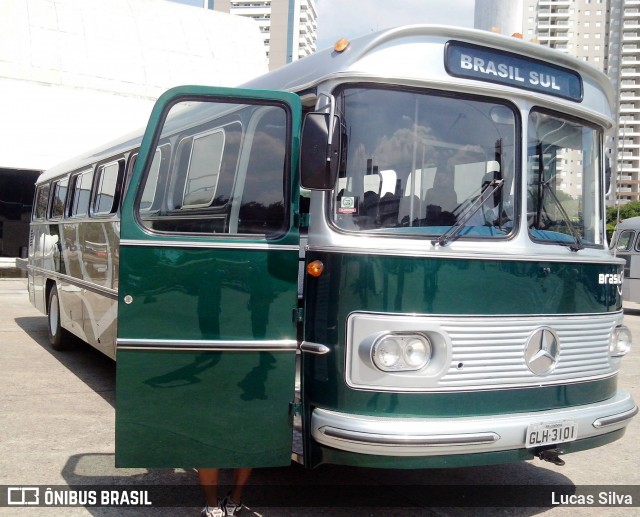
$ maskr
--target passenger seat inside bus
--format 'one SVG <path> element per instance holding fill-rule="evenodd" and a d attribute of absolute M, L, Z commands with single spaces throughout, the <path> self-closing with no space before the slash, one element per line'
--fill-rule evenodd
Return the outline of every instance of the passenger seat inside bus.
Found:
<path fill-rule="evenodd" d="M 425 198 L 427 224 L 436 226 L 443 225 L 450 225 L 455 223 L 455 219 L 454 212 L 458 205 L 458 197 L 453 185 L 453 172 L 438 169 L 435 175 L 434 180 L 433 187 L 427 190 Z"/>

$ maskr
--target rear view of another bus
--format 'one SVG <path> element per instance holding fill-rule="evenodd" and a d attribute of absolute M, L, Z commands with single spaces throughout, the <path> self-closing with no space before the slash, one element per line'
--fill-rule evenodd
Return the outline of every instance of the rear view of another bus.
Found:
<path fill-rule="evenodd" d="M 624 281 L 622 285 L 622 296 L 625 301 L 640 303 L 640 240 L 638 236 L 640 233 L 640 217 L 632 217 L 621 222 L 616 226 L 616 230 L 611 240 L 610 246 L 615 255 L 625 260 L 624 273 Z"/>

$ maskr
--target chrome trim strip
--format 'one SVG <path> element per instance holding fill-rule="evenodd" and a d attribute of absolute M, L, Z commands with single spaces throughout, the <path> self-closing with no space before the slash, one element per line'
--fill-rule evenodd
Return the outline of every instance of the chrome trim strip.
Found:
<path fill-rule="evenodd" d="M 590 404 L 543 411 L 463 417 L 384 417 L 344 413 L 316 407 L 311 414 L 310 432 L 313 438 L 320 444 L 344 451 L 381 456 L 415 457 L 468 454 L 511 450 L 526 449 L 525 439 L 528 427 L 533 424 L 549 424 L 567 420 L 573 422 L 577 435 L 577 440 L 600 436 L 626 427 L 633 412 L 638 409 L 629 392 L 619 391 L 610 399 Z M 608 415 L 631 415 L 625 419 L 611 423 L 605 428 L 595 428 L 592 422 L 608 418 Z"/>
<path fill-rule="evenodd" d="M 64 282 L 96 292 L 112 298 L 117 298 L 118 294 L 118 290 L 102 286 L 64 274 L 31 265 L 27 265 L 27 269 L 41 274 L 50 278 Z"/>
<path fill-rule="evenodd" d="M 492 432 L 482 433 L 459 434 L 443 435 L 407 435 L 397 436 L 379 435 L 350 431 L 326 426 L 318 430 L 327 436 L 340 439 L 363 443 L 369 443 L 377 445 L 395 445 L 400 446 L 404 445 L 425 446 L 474 445 L 497 442 L 500 438 L 498 434 Z"/>
<path fill-rule="evenodd" d="M 593 426 L 598 429 L 619 423 L 630 419 L 638 414 L 639 410 L 637 406 L 636 407 L 628 411 L 619 414 L 601 418 L 593 422 Z"/>
<path fill-rule="evenodd" d="M 125 239 L 120 241 L 120 246 L 151 247 L 197 248 L 212 249 L 230 249 L 253 250 L 290 251 L 299 251 L 299 245 L 282 245 L 274 243 L 264 242 L 260 243 L 252 242 L 232 242 L 226 241 L 222 242 L 214 241 L 196 241 L 198 242 L 183 240 L 178 241 L 170 240 L 145 240 Z M 219 234 L 215 237 L 227 237 L 229 235 Z"/>
<path fill-rule="evenodd" d="M 495 251 L 489 252 L 482 250 L 458 250 L 453 252 L 447 248 L 440 247 L 432 248 L 429 241 L 425 240 L 423 250 L 409 249 L 401 249 L 385 247 L 376 248 L 311 245 L 307 245 L 307 251 L 333 253 L 364 255 L 409 257 L 487 261 L 516 262 L 525 262 L 592 263 L 606 265 L 622 265 L 621 260 L 611 256 L 607 258 L 602 256 L 574 255 L 570 257 L 562 255 L 556 255 L 537 253 L 531 255 L 515 254 L 511 255 L 498 247 Z M 359 235 L 356 239 L 362 238 Z"/>
<path fill-rule="evenodd" d="M 266 351 L 270 352 L 291 351 L 297 351 L 298 345 L 297 340 L 243 340 L 233 341 L 211 340 L 172 340 L 150 339 L 133 339 L 119 338 L 116 344 L 118 350 L 129 350 L 133 349 L 140 350 L 173 350 L 184 351 L 188 350 L 213 351 Z"/>
<path fill-rule="evenodd" d="M 325 345 L 306 341 L 303 341 L 300 346 L 300 350 L 303 352 L 310 353 L 318 355 L 322 355 L 326 354 L 330 352 L 330 348 Z"/>
<path fill-rule="evenodd" d="M 444 318 L 449 319 L 454 318 L 458 320 L 469 319 L 483 320 L 490 322 L 495 319 L 510 318 L 541 318 L 545 319 L 554 318 L 569 318 L 574 319 L 613 316 L 624 317 L 624 309 L 608 312 L 584 313 L 567 314 L 565 313 L 554 314 L 544 313 L 537 314 L 521 313 L 516 314 L 500 313 L 487 315 L 479 314 L 472 314 L 456 316 L 451 314 L 435 313 L 426 314 L 416 313 L 389 313 L 361 310 L 353 311 L 346 317 L 349 318 L 355 315 L 386 316 L 395 316 L 419 318 Z"/>

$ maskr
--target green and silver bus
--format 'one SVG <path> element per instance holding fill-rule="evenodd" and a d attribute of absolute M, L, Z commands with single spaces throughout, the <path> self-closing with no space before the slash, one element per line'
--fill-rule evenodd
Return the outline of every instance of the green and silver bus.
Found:
<path fill-rule="evenodd" d="M 620 438 L 638 409 L 630 395 L 617 387 L 621 359 L 630 348 L 631 335 L 623 323 L 621 288 L 623 261 L 612 256 L 605 241 L 605 136 L 614 129 L 613 90 L 606 76 L 570 56 L 513 38 L 472 30 L 416 25 L 371 34 L 290 64 L 238 88 L 188 86 L 171 89 L 158 100 L 144 134 L 132 135 L 45 172 L 38 181 L 30 236 L 29 294 L 36 307 L 47 314 L 51 344 L 64 349 L 71 333 L 116 359 L 116 462 L 122 467 L 263 467 L 289 464 L 292 457 L 310 467 L 325 463 L 379 467 L 410 468 L 478 465 L 527 460 L 536 456 L 561 464 L 561 454 L 600 446 Z"/>
<path fill-rule="evenodd" d="M 616 225 L 615 231 L 611 239 L 610 246 L 614 254 L 625 261 L 624 270 L 624 279 L 622 293 L 623 300 L 635 303 L 640 303 L 640 242 L 638 238 L 640 231 L 640 217 L 632 217 L 622 221 Z"/>

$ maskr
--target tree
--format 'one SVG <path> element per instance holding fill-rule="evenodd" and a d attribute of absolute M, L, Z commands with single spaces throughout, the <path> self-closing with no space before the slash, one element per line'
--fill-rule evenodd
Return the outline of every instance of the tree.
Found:
<path fill-rule="evenodd" d="M 640 216 L 640 201 L 633 201 L 620 206 L 619 217 L 618 214 L 618 207 L 611 207 L 607 208 L 607 223 L 615 225 L 615 224 L 631 217 Z"/>
<path fill-rule="evenodd" d="M 608 207 L 606 211 L 607 231 L 609 235 L 613 232 L 617 223 L 629 218 L 632 217 L 640 216 L 640 201 L 635 201 L 620 205 L 619 216 L 618 213 L 618 207 Z"/>

